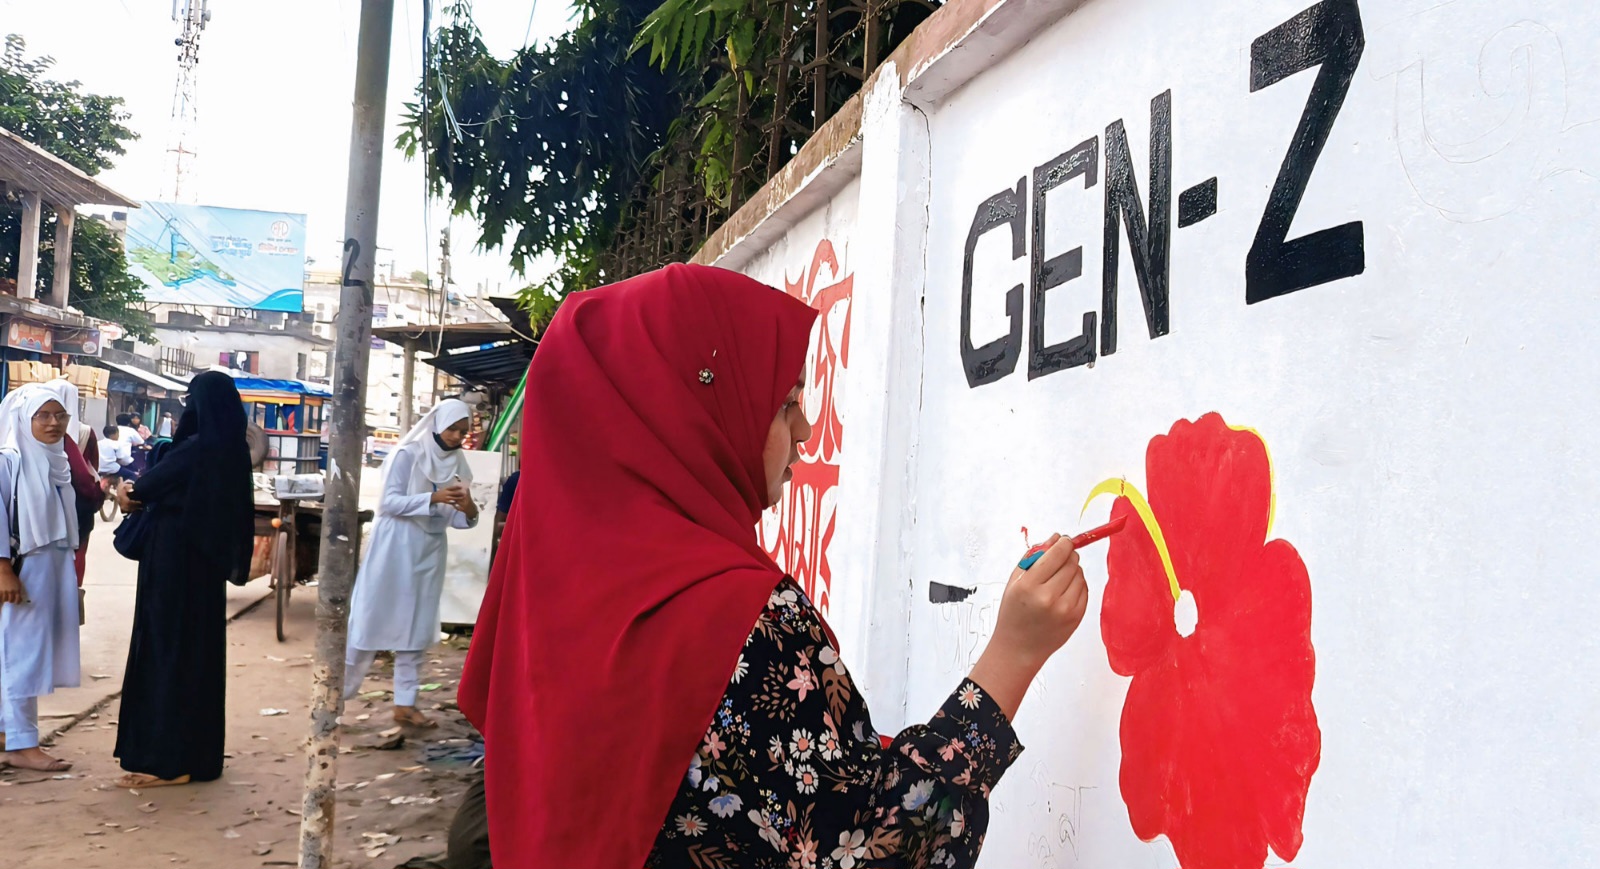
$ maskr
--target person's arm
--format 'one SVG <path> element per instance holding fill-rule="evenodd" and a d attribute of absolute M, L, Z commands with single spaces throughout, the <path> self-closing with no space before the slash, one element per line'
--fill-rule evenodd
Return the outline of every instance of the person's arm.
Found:
<path fill-rule="evenodd" d="M 136 509 L 141 506 L 173 500 L 185 493 L 190 482 L 193 452 L 181 448 L 170 451 L 153 467 L 145 471 L 126 491 L 127 506 L 118 502 L 126 512 L 130 504 Z M 195 481 L 203 485 L 206 481 Z"/>
<path fill-rule="evenodd" d="M 452 527 L 458 529 L 466 529 L 476 527 L 480 517 L 479 509 L 468 496 L 457 505 L 451 520 Z"/>
<path fill-rule="evenodd" d="M 9 529 L 6 534 L 0 534 L 0 604 L 10 603 L 20 605 L 26 603 L 26 592 L 12 566 Z M 0 456 L 0 492 L 14 492 L 11 482 L 11 460 Z M 0 497 L 0 527 L 10 529 L 12 502 L 10 497 Z"/>
<path fill-rule="evenodd" d="M 434 515 L 433 505 L 444 502 L 440 492 L 408 493 L 408 486 L 414 464 L 414 457 L 409 449 L 394 454 L 384 486 L 378 507 L 379 514 L 395 517 L 424 518 Z"/>
<path fill-rule="evenodd" d="M 909 728 L 884 745 L 874 730 L 869 713 L 812 606 L 789 579 L 777 588 L 745 645 L 722 702 L 665 821 L 649 865 L 692 865 L 693 849 L 707 843 L 732 843 L 746 853 L 775 855 L 775 865 L 817 865 L 826 857 L 835 866 L 933 866 L 932 851 L 943 851 L 939 866 L 972 867 L 988 823 L 988 793 L 1023 750 L 1004 713 L 983 689 L 965 680 L 927 723 Z M 702 823 L 709 826 L 701 836 L 686 832 Z"/>
<path fill-rule="evenodd" d="M 1063 645 L 1077 629 L 1086 611 L 1088 592 L 1078 556 L 1069 539 L 1056 534 L 1049 540 L 1050 547 L 1028 571 L 1014 570 L 1002 599 L 994 632 L 968 678 L 987 689 L 1008 719 L 1013 719 L 1030 685 L 1048 658 Z"/>
<path fill-rule="evenodd" d="M 497 502 L 494 523 L 494 538 L 498 541 L 502 534 L 515 498 L 515 494 L 520 480 L 520 471 L 514 471 L 502 484 Z"/>

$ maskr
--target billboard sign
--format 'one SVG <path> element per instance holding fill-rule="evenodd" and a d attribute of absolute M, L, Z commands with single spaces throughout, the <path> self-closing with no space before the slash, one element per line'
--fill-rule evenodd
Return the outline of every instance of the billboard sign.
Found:
<path fill-rule="evenodd" d="M 305 215 L 145 201 L 140 208 L 129 213 L 126 246 L 129 270 L 145 284 L 144 298 L 148 302 L 251 309 L 295 313 L 302 312 L 306 232 Z"/>
<path fill-rule="evenodd" d="M 14 319 L 10 322 L 6 335 L 6 346 L 15 349 L 48 354 L 53 352 L 53 333 L 49 327 L 20 320 Z"/>
<path fill-rule="evenodd" d="M 99 356 L 102 343 L 102 332 L 97 329 L 80 329 L 76 330 L 58 330 L 53 333 L 54 352 L 71 355 L 84 356 Z"/>

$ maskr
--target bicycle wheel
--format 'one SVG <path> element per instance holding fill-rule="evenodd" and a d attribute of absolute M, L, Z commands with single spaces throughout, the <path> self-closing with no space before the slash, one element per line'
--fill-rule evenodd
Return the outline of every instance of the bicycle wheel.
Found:
<path fill-rule="evenodd" d="M 284 622 L 290 598 L 290 593 L 294 582 L 292 561 L 288 546 L 288 531 L 279 531 L 272 555 L 273 572 L 272 570 L 276 604 L 276 634 L 279 642 L 285 641 Z"/>

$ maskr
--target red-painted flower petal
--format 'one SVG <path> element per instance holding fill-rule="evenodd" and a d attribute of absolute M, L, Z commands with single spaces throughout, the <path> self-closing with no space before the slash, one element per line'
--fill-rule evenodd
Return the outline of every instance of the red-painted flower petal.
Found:
<path fill-rule="evenodd" d="M 1160 556 L 1148 532 L 1126 498 L 1118 498 L 1113 506 L 1111 517 L 1128 516 L 1128 524 L 1122 532 L 1112 537 L 1107 556 L 1108 576 L 1101 612 L 1101 629 L 1111 667 L 1118 674 L 1130 676 L 1154 665 L 1166 655 L 1168 646 L 1178 638 L 1174 624 L 1173 600 Z"/>
<path fill-rule="evenodd" d="M 1170 586 L 1151 538 L 1136 518 L 1111 543 L 1101 628 L 1114 670 L 1132 676 L 1120 726 L 1122 752 L 1121 789 L 1135 833 L 1145 840 L 1167 835 L 1184 869 L 1258 869 L 1269 847 L 1286 860 L 1298 854 L 1306 795 L 1320 758 L 1320 733 L 1311 700 L 1315 658 L 1310 639 L 1310 582 L 1305 566 L 1289 542 L 1265 540 L 1272 495 L 1266 448 L 1255 434 L 1230 430 L 1218 415 L 1210 414 L 1195 423 L 1179 422 L 1168 436 L 1155 438 L 1147 453 L 1149 500 L 1169 548 L 1180 584 L 1194 596 L 1199 618 L 1192 636 L 1179 637 L 1174 624 Z M 1130 504 L 1119 498 L 1112 515 L 1132 512 Z"/>
<path fill-rule="evenodd" d="M 1159 521 L 1181 586 L 1198 594 L 1215 582 L 1226 582 L 1240 562 L 1264 544 L 1271 507 L 1272 486 L 1269 461 L 1263 441 L 1253 432 L 1230 429 L 1220 415 L 1211 412 L 1192 423 L 1180 419 L 1167 435 L 1153 438 L 1146 452 L 1147 498 Z"/>

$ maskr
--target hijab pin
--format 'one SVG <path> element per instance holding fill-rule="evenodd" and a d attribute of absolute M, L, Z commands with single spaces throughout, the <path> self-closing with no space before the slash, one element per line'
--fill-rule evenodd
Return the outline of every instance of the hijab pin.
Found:
<path fill-rule="evenodd" d="M 714 380 L 714 373 L 710 367 L 700 369 L 698 373 L 698 378 L 701 383 L 705 385 L 711 385 Z M 714 349 L 711 358 L 715 358 L 717 351 Z"/>

